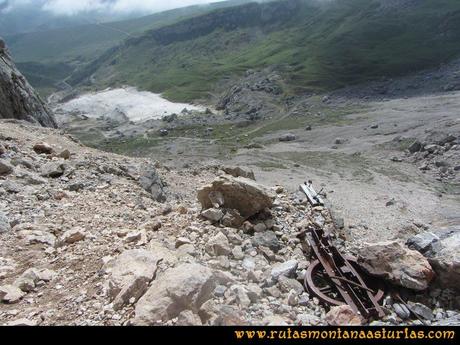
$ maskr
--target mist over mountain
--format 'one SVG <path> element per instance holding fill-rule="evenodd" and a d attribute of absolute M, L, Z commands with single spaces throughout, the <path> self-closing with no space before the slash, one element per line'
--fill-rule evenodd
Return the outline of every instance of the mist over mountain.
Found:
<path fill-rule="evenodd" d="M 99 22 L 106 22 L 127 19 L 147 15 L 152 13 L 193 5 L 202 4 L 221 1 L 219 0 L 174 0 L 166 2 L 155 0 L 139 0 L 135 1 L 127 0 L 83 0 L 79 1 L 65 0 L 0 0 L 0 33 L 4 35 L 9 34 L 21 33 L 35 31 L 40 31 Z"/>

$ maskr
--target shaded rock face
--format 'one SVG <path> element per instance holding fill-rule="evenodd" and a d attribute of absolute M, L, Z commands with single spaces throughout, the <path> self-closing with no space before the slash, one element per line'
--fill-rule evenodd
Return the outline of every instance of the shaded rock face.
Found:
<path fill-rule="evenodd" d="M 432 253 L 439 249 L 441 245 L 439 237 L 433 233 L 429 232 L 424 232 L 411 237 L 407 240 L 406 245 L 410 248 L 418 251 L 424 255 L 424 256 L 428 256 Z"/>
<path fill-rule="evenodd" d="M 440 283 L 442 287 L 455 289 L 456 291 L 460 291 L 460 250 L 459 252 L 460 244 L 460 232 L 457 232 L 443 239 L 440 243 L 440 247 L 433 255 L 429 257 L 429 261 L 436 273 L 438 282 Z"/>
<path fill-rule="evenodd" d="M 218 192 L 223 200 L 222 206 L 225 208 L 237 210 L 242 217 L 247 218 L 253 216 L 266 208 L 270 208 L 272 206 L 274 197 L 266 188 L 247 178 L 226 176 L 222 176 L 213 181 L 211 185 L 207 185 L 198 190 L 198 199 L 204 209 L 208 209 L 214 206 L 210 197 L 210 196 Z"/>
<path fill-rule="evenodd" d="M 167 200 L 166 189 L 165 185 L 158 174 L 154 166 L 150 165 L 144 166 L 139 181 L 141 187 L 152 195 L 153 199 L 159 202 L 164 202 Z"/>
<path fill-rule="evenodd" d="M 12 119 L 25 120 L 30 122 L 39 124 L 43 126 L 56 128 L 57 125 L 53 115 L 24 77 L 18 70 L 14 64 L 5 46 L 4 42 L 0 37 L 0 119 Z"/>
<path fill-rule="evenodd" d="M 300 6 L 300 0 L 289 0 L 287 1 L 271 3 L 262 5 L 255 3 L 251 3 L 246 5 L 233 7 L 220 11 L 215 11 L 205 15 L 184 20 L 178 23 L 167 26 L 151 31 L 146 37 L 152 38 L 157 42 L 165 45 L 180 41 L 190 40 L 198 37 L 206 35 L 216 30 L 232 30 L 237 27 L 239 28 L 254 27 L 263 27 L 286 20 L 294 15 Z M 146 38 L 132 38 L 129 42 L 136 43 Z"/>
<path fill-rule="evenodd" d="M 428 261 L 422 254 L 414 250 L 408 248 L 396 241 L 388 241 L 370 245 L 362 249 L 359 253 L 358 262 L 368 273 L 385 279 L 396 285 L 415 290 L 425 290 L 433 279 L 435 275 L 433 270 Z"/>

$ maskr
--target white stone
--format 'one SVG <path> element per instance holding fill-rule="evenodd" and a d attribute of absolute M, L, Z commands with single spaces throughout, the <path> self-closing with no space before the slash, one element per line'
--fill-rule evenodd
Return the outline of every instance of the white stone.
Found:
<path fill-rule="evenodd" d="M 142 298 L 138 301 L 135 311 L 135 318 L 132 322 L 136 325 L 152 325 L 160 321 L 164 322 L 176 317 L 184 310 L 190 310 L 195 313 L 200 309 L 201 305 L 211 297 L 216 284 L 212 271 L 208 268 L 198 264 L 183 264 L 175 268 L 169 270 L 153 282 L 148 290 Z"/>

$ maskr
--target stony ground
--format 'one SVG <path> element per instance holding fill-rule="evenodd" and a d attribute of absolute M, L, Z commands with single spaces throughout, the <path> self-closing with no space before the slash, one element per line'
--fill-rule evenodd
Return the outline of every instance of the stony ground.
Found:
<path fill-rule="evenodd" d="M 114 312 L 107 286 L 108 276 L 104 270 L 104 264 L 121 254 L 137 249 L 152 253 L 158 264 L 157 279 L 174 267 L 180 268 L 186 263 L 198 263 L 218 273 L 216 287 L 208 302 L 209 314 L 214 318 L 218 315 L 212 312 L 212 308 L 225 309 L 225 319 L 214 323 L 233 323 L 294 322 L 298 316 L 309 317 L 309 322 L 319 323 L 325 311 L 316 300 L 310 300 L 297 280 L 287 279 L 283 288 L 273 287 L 269 292 L 263 293 L 260 283 L 275 264 L 291 260 L 288 270 L 295 276 L 295 270 L 307 265 L 297 240 L 289 233 L 278 229 L 279 243 L 276 235 L 267 240 L 273 242 L 276 249 L 283 243 L 287 246 L 275 254 L 267 247 L 268 259 L 252 246 L 250 236 L 231 228 L 217 227 L 199 217 L 200 209 L 196 201 L 196 187 L 211 180 L 218 171 L 211 166 L 185 172 L 171 171 L 166 167 L 157 168 L 167 184 L 169 200 L 166 204 L 156 202 L 138 183 L 136 173 L 145 161 L 107 154 L 86 148 L 54 131 L 22 125 L 2 122 L 0 134 L 5 152 L 1 162 L 8 161 L 15 169 L 1 180 L 2 209 L 13 229 L 2 233 L 0 277 L 2 286 L 13 284 L 22 287 L 3 298 L 14 296 L 7 304 L 2 304 L 0 310 L 2 324 L 25 318 L 34 324 L 126 324 L 134 316 L 134 304 Z M 36 142 L 48 142 L 57 154 L 67 150 L 71 153 L 69 159 L 36 153 L 33 148 Z M 162 321 L 168 324 L 203 322 L 195 315 L 186 313 Z M 42 177 L 51 163 L 56 177 Z M 285 195 L 279 195 L 279 204 L 291 204 Z M 208 243 L 211 238 L 216 238 L 216 253 Z M 32 275 L 29 287 L 17 280 L 28 279 Z M 285 213 L 280 205 L 278 213 Z M 289 294 L 293 287 L 298 292 Z M 59 173 L 62 163 L 66 167 Z M 238 305 L 244 306 L 243 314 Z M 47 276 L 42 278 L 44 268 Z"/>
<path fill-rule="evenodd" d="M 344 226 L 325 206 L 312 208 L 301 194 L 287 191 L 282 185 L 259 185 L 251 179 L 226 175 L 216 164 L 200 163 L 178 168 L 145 159 L 129 158 L 87 148 L 71 137 L 56 131 L 3 120 L 0 124 L 0 314 L 0 324 L 79 325 L 153 325 L 304 324 L 360 324 L 365 322 L 344 307 L 330 309 L 303 289 L 301 282 L 311 261 L 311 248 L 296 235 L 314 224 L 330 232 L 339 248 L 354 247 L 339 230 Z M 458 294 L 438 279 L 434 281 L 434 268 L 448 275 L 457 274 L 452 263 L 457 254 L 448 252 L 442 238 L 426 240 L 413 240 L 417 252 L 398 242 L 365 250 L 358 245 L 353 249 L 370 272 L 386 275 L 390 283 L 403 289 L 413 311 L 428 324 L 458 324 Z M 376 324 L 420 324 L 417 318 L 390 296 L 385 296 L 386 317 Z M 212 190 L 211 181 L 226 181 L 229 192 L 224 199 L 220 192 L 205 193 L 214 206 L 202 212 L 203 203 L 197 200 L 197 189 L 206 184 Z M 242 189 L 255 197 L 227 207 L 230 197 Z M 379 251 L 386 260 L 376 260 L 372 255 Z M 431 252 L 429 261 L 420 253 L 423 249 Z M 247 222 L 239 215 L 248 212 Z M 442 243 L 441 250 L 434 245 Z M 237 170 L 240 176 L 246 172 Z"/>
<path fill-rule="evenodd" d="M 460 103 L 460 92 L 448 92 L 439 94 L 361 103 L 364 107 L 356 110 L 345 116 L 343 123 L 311 126 L 310 130 L 306 130 L 309 119 L 305 117 L 304 126 L 289 131 L 296 139 L 292 141 L 282 142 L 278 141 L 287 131 L 278 131 L 266 134 L 259 141 L 264 145 L 263 149 L 242 149 L 232 159 L 232 163 L 250 165 L 261 179 L 269 183 L 283 182 L 289 191 L 297 190 L 299 182 L 310 178 L 319 189 L 324 188 L 329 204 L 344 218 L 354 239 L 371 242 L 381 239 L 406 238 L 415 233 L 414 224 L 426 226 L 433 230 L 459 226 L 460 160 L 459 156 L 460 121 L 457 110 Z M 340 99 L 329 99 L 331 109 L 342 106 Z M 419 145 L 416 150 L 408 150 L 414 143 Z"/>

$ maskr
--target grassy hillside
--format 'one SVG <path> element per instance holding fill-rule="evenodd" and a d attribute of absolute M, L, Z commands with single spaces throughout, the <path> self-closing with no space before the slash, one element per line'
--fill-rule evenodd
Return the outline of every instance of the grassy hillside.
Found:
<path fill-rule="evenodd" d="M 16 62 L 52 63 L 85 62 L 93 59 L 105 51 L 129 37 L 139 35 L 148 30 L 171 24 L 189 17 L 199 15 L 216 9 L 248 2 L 247 0 L 232 0 L 207 5 L 186 7 L 163 12 L 139 18 L 109 23 L 91 24 L 20 34 L 4 36 Z"/>
<path fill-rule="evenodd" d="M 250 0 L 231 0 L 205 5 L 185 7 L 138 18 L 109 23 L 93 24 L 66 27 L 50 30 L 44 30 L 19 34 L 3 35 L 6 41 L 15 61 L 21 65 L 20 67 L 27 78 L 31 80 L 32 85 L 42 92 L 52 90 L 57 77 L 62 78 L 61 74 L 55 72 L 62 70 L 63 65 L 67 66 L 68 77 L 75 67 L 83 66 L 89 63 L 111 48 L 123 42 L 123 40 L 141 35 L 146 31 L 175 23 L 188 18 L 206 13 L 216 9 L 247 3 Z"/>
<path fill-rule="evenodd" d="M 17 63 L 17 67 L 23 74 L 27 76 L 27 79 L 33 86 L 41 91 L 42 96 L 46 97 L 55 90 L 57 84 L 66 78 L 73 72 L 73 67 L 67 64 L 63 63 L 50 64 L 30 63 Z"/>
<path fill-rule="evenodd" d="M 93 74 L 101 86 L 111 86 L 126 83 L 157 92 L 163 92 L 171 99 L 186 101 L 206 96 L 222 78 L 237 75 L 251 68 L 262 68 L 273 64 L 281 71 L 293 91 L 316 90 L 323 91 L 376 78 L 396 76 L 437 65 L 460 55 L 460 2 L 456 0 L 423 0 L 416 2 L 403 0 L 391 2 L 397 5 L 387 6 L 383 0 L 345 0 L 325 2 L 314 0 L 285 0 L 261 4 L 251 4 L 218 10 L 214 12 L 149 31 L 137 38 L 128 40 L 118 47 L 113 49 L 87 69 L 81 69 L 69 80 L 78 83 Z"/>

